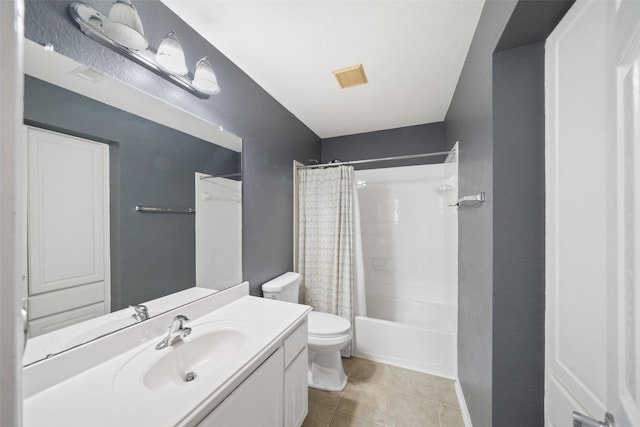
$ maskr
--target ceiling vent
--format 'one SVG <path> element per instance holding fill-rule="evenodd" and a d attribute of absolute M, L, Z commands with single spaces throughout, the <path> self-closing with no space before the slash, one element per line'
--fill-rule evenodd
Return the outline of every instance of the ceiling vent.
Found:
<path fill-rule="evenodd" d="M 87 81 L 91 82 L 96 83 L 105 78 L 105 75 L 93 69 L 86 66 L 82 66 L 70 71 L 70 74 L 77 76 Z"/>
<path fill-rule="evenodd" d="M 344 89 L 345 88 L 357 85 L 364 84 L 368 82 L 362 64 L 355 65 L 343 68 L 333 71 L 333 73 L 336 78 L 340 87 Z"/>

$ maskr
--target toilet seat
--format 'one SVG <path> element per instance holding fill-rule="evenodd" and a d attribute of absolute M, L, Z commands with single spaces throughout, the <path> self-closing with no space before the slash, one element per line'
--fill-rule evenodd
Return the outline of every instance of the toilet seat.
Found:
<path fill-rule="evenodd" d="M 308 335 L 311 337 L 323 338 L 340 337 L 350 333 L 351 325 L 349 321 L 339 316 L 327 313 L 311 311 L 308 315 Z"/>
<path fill-rule="evenodd" d="M 320 337 L 309 335 L 308 338 L 309 351 L 314 352 L 319 352 L 338 351 L 351 341 L 353 335 L 349 332 L 346 334 L 338 335 L 330 337 Z"/>

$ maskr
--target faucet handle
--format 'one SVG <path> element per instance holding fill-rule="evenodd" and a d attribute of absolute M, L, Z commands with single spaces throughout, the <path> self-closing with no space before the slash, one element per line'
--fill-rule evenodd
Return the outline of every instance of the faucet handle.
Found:
<path fill-rule="evenodd" d="M 190 320 L 187 316 L 183 315 L 176 315 L 169 326 L 169 332 L 179 332 L 184 330 L 185 329 L 190 329 L 183 327 L 184 323 Z"/>
<path fill-rule="evenodd" d="M 192 329 L 184 326 L 184 322 L 191 320 L 187 316 L 183 315 L 175 316 L 170 329 L 173 328 L 173 331 L 177 332 L 179 337 L 184 338 L 188 336 L 192 331 Z"/>
<path fill-rule="evenodd" d="M 190 320 L 187 316 L 183 315 L 176 315 L 173 320 L 175 321 L 179 321 L 184 322 L 190 321 Z"/>
<path fill-rule="evenodd" d="M 176 342 L 186 337 L 191 333 L 192 329 L 188 327 L 184 327 L 184 323 L 190 320 L 187 316 L 183 315 L 176 315 L 169 326 L 167 335 L 164 339 L 157 344 L 155 348 L 159 350 L 166 348 L 172 345 Z"/>
<path fill-rule="evenodd" d="M 149 318 L 149 314 L 147 305 L 142 304 L 138 304 L 133 306 L 129 304 L 129 307 L 134 309 L 135 313 L 130 316 L 136 321 L 140 322 Z"/>

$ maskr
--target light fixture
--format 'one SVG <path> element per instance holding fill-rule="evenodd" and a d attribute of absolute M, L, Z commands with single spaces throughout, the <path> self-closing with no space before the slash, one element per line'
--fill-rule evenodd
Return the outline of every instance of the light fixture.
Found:
<path fill-rule="evenodd" d="M 155 57 L 155 61 L 159 67 L 168 72 L 180 75 L 186 75 L 188 72 L 184 52 L 181 45 L 174 32 L 172 31 L 167 34 L 160 44 Z"/>
<path fill-rule="evenodd" d="M 217 82 L 217 79 L 212 66 L 207 57 L 206 57 L 199 60 L 196 66 L 192 83 L 194 87 L 203 92 L 210 94 L 216 94 L 220 92 L 220 88 Z"/>
<path fill-rule="evenodd" d="M 161 42 L 157 52 L 153 51 L 145 37 L 141 19 L 130 0 L 115 0 L 108 17 L 89 6 L 79 2 L 69 4 L 69 13 L 84 34 L 116 52 L 134 61 L 198 97 L 204 99 L 221 91 L 215 73 L 210 62 L 206 57 L 197 62 L 192 80 L 186 65 L 184 52 L 178 39 L 173 31 L 169 32 Z"/>
<path fill-rule="evenodd" d="M 137 50 L 145 50 L 148 46 L 148 42 L 144 35 L 142 23 L 137 11 L 130 0 L 117 0 L 111 8 L 107 19 L 102 25 L 105 35 L 121 45 L 130 49 Z"/>

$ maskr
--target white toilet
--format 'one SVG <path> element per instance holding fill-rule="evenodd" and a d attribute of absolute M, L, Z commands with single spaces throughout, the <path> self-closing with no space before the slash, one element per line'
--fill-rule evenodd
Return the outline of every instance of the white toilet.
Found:
<path fill-rule="evenodd" d="M 314 388 L 331 391 L 342 391 L 346 386 L 347 378 L 344 372 L 340 355 L 340 350 L 348 344 L 352 338 L 350 321 L 333 314 L 311 311 L 308 316 L 308 344 L 309 354 L 308 377 L 308 385 Z M 264 297 L 298 304 L 298 298 L 301 275 L 293 272 L 288 272 L 262 285 Z"/>

